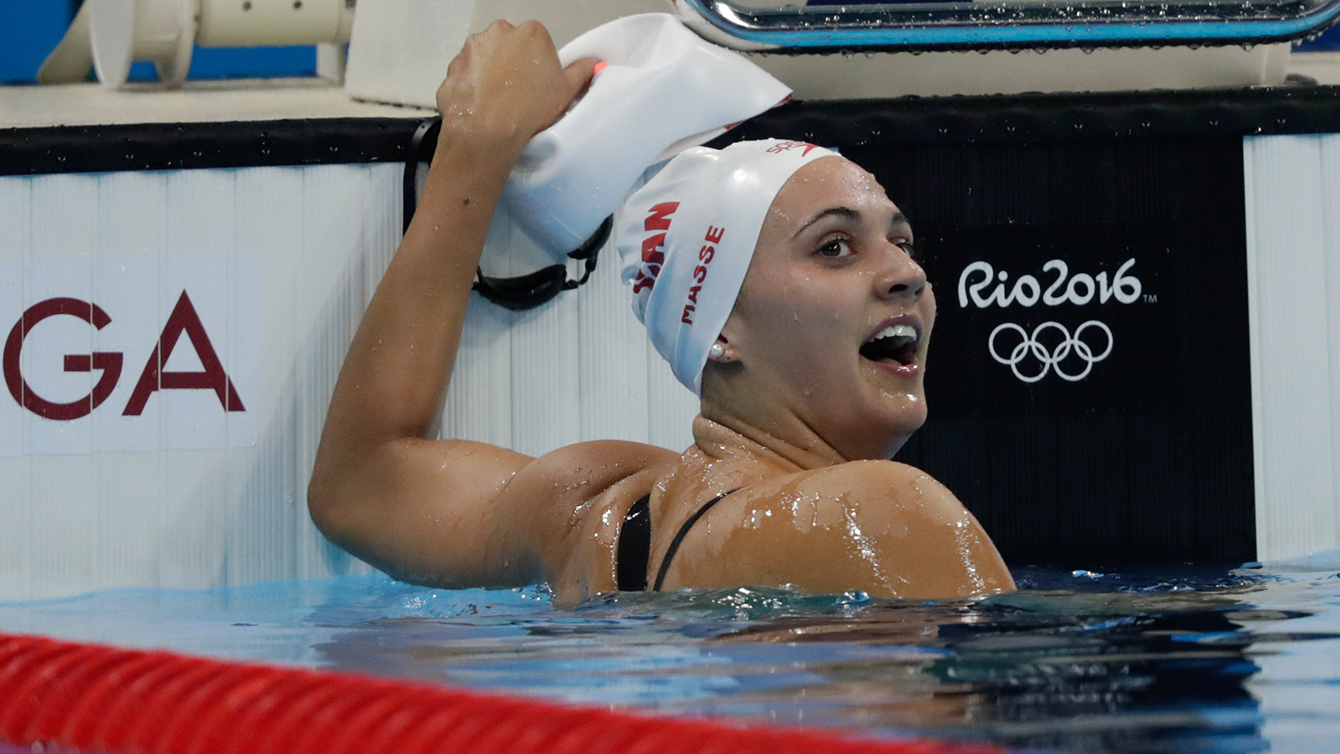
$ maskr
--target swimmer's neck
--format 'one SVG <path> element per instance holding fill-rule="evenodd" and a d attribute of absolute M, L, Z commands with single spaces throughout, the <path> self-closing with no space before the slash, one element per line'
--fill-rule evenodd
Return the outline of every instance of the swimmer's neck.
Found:
<path fill-rule="evenodd" d="M 739 460 L 750 459 L 774 466 L 783 471 L 791 472 L 829 467 L 849 460 L 813 433 L 799 441 L 787 439 L 732 416 L 714 412 L 704 405 L 703 413 L 694 419 L 692 427 L 695 445 L 704 455 L 713 460 Z"/>
<path fill-rule="evenodd" d="M 709 458 L 717 460 L 738 460 L 749 458 L 772 465 L 790 472 L 823 468 L 858 460 L 891 459 L 910 437 L 911 433 L 890 432 L 889 428 L 873 424 L 854 427 L 835 443 L 794 412 L 767 412 L 734 410 L 720 401 L 705 397 L 693 426 L 696 447 Z"/>

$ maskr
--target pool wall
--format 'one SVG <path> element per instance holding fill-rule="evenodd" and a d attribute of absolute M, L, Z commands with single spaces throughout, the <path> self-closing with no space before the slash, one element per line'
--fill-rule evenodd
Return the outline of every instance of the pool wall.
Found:
<path fill-rule="evenodd" d="M 388 152 L 401 159 L 414 119 L 373 126 L 343 121 L 192 126 L 198 139 L 182 141 L 178 126 L 10 131 L 0 154 L 39 155 L 54 166 L 78 162 L 80 171 L 0 176 L 0 320 L 9 338 L 4 370 L 10 389 L 0 396 L 0 600 L 61 596 L 117 586 L 204 587 L 362 571 L 367 567 L 329 546 L 311 524 L 305 506 L 306 486 L 330 394 L 358 320 L 399 240 L 402 163 L 385 163 Z M 475 300 L 444 417 L 444 432 L 537 453 L 587 438 L 614 437 L 685 448 L 696 405 L 649 346 L 623 294 L 610 251 L 587 288 L 535 313 L 512 313 Z M 254 162 L 332 162 L 336 164 L 238 166 L 239 158 Z M 24 172 L 22 160 L 9 159 L 0 172 Z"/>
<path fill-rule="evenodd" d="M 1330 364 L 1340 320 L 1326 292 L 1340 283 L 1334 224 L 1340 166 L 1335 164 L 1340 94 L 1330 87 L 1207 93 L 991 97 L 791 105 L 741 128 L 835 145 L 877 172 L 925 233 L 942 316 L 929 376 L 933 418 L 906 457 L 944 478 L 982 518 L 1012 561 L 1284 559 L 1340 547 L 1334 499 L 1340 383 Z M 364 570 L 322 540 L 305 515 L 305 487 L 328 398 L 361 312 L 399 239 L 401 164 L 415 117 L 187 122 L 143 99 L 142 123 L 7 129 L 0 138 L 0 335 L 8 335 L 0 425 L 0 600 L 51 597 L 117 586 L 205 587 Z M 590 284 L 538 310 L 516 314 L 475 299 L 443 420 L 444 433 L 538 453 L 583 439 L 618 438 L 683 448 L 696 404 L 645 342 L 607 248 Z M 1051 320 L 1072 330 L 1091 320 L 1110 328 L 1115 351 L 1081 379 L 1022 380 L 990 353 L 986 337 L 1005 321 L 1031 331 Z M 1054 256 L 1089 276 L 1126 285 L 1107 296 L 1043 306 L 975 302 L 995 293 L 967 276 L 970 263 L 987 261 L 1016 282 Z M 971 219 L 976 246 L 949 243 Z M 1135 174 L 1126 196 L 1105 175 Z"/>

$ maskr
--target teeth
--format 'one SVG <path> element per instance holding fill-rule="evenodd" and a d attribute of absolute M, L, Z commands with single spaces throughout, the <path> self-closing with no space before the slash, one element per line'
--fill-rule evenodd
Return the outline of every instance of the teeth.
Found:
<path fill-rule="evenodd" d="M 916 329 L 910 325 L 904 324 L 900 324 L 885 328 L 885 329 L 871 338 L 866 342 L 873 342 L 880 339 L 892 337 L 904 337 L 916 340 Z"/>

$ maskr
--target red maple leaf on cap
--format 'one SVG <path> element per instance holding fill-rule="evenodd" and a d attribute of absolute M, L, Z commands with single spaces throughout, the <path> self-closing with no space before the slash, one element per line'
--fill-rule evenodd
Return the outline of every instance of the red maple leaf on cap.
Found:
<path fill-rule="evenodd" d="M 807 155 L 810 150 L 817 148 L 816 145 L 801 141 L 785 141 L 769 147 L 766 151 L 769 153 L 780 153 L 794 149 L 801 148 L 805 149 L 801 156 Z"/>

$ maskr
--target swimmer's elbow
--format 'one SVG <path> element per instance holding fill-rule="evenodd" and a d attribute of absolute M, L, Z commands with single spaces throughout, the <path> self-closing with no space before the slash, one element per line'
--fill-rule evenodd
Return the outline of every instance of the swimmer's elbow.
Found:
<path fill-rule="evenodd" d="M 332 464 L 319 457 L 307 489 L 307 506 L 309 515 L 314 525 L 328 540 L 346 550 L 353 551 L 352 545 L 360 534 L 361 522 L 366 516 L 361 509 L 372 496 L 368 492 L 376 487 L 367 480 L 368 472 L 363 464 Z"/>
<path fill-rule="evenodd" d="M 388 547 L 387 534 L 379 521 L 386 516 L 378 516 L 369 502 L 375 499 L 369 484 L 352 474 L 314 473 L 307 492 L 307 505 L 309 517 L 319 532 L 334 545 L 393 577 L 412 583 L 423 583 L 432 579 L 402 570 L 402 564 L 394 557 L 387 557 L 395 552 L 395 547 Z"/>
<path fill-rule="evenodd" d="M 341 542 L 347 539 L 345 532 L 347 516 L 342 516 L 341 493 L 340 481 L 331 474 L 322 472 L 318 469 L 313 474 L 308 486 L 307 495 L 308 514 L 316 528 L 331 542 L 343 546 Z"/>

